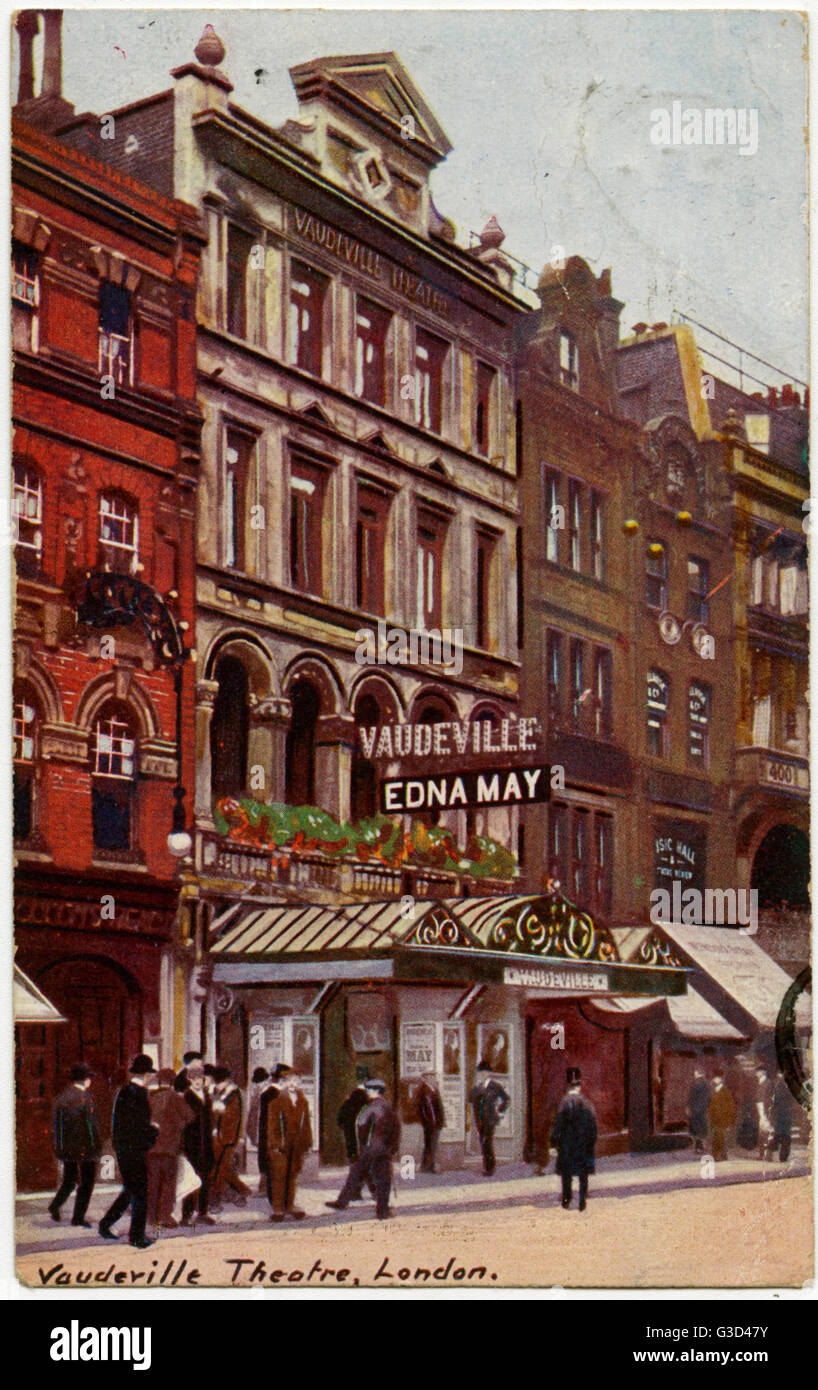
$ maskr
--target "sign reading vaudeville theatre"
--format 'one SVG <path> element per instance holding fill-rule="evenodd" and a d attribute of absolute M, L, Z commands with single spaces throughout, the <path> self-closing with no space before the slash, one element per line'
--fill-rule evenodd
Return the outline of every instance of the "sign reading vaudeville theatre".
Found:
<path fill-rule="evenodd" d="M 386 813 L 425 810 L 437 808 L 480 807 L 525 805 L 546 802 L 549 798 L 551 768 L 543 766 L 516 766 L 499 771 L 491 769 L 465 771 L 381 781 L 381 809 Z"/>

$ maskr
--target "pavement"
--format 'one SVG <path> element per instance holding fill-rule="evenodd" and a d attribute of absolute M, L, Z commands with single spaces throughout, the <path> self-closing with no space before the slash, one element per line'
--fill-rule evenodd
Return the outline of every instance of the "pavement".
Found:
<path fill-rule="evenodd" d="M 731 1157 L 715 1164 L 709 1156 L 688 1150 L 665 1153 L 628 1154 L 597 1158 L 597 1173 L 590 1179 L 590 1196 L 618 1199 L 757 1183 L 771 1184 L 812 1174 L 809 1149 L 795 1147 L 787 1162 L 760 1160 L 752 1156 Z M 478 1214 L 510 1209 L 559 1206 L 560 1184 L 551 1164 L 541 1177 L 530 1164 L 500 1164 L 491 1178 L 474 1169 L 451 1170 L 435 1174 L 417 1172 L 413 1178 L 400 1175 L 400 1162 L 396 1162 L 392 1209 L 396 1219 L 455 1214 Z M 62 1252 L 102 1245 L 95 1226 L 119 1188 L 107 1182 L 95 1188 L 88 1215 L 95 1229 L 85 1230 L 70 1226 L 71 1197 L 64 1207 L 60 1224 L 52 1221 L 46 1208 L 54 1193 L 21 1194 L 16 1201 L 17 1256 L 44 1250 Z M 335 1227 L 375 1216 L 369 1196 L 342 1212 L 327 1209 L 325 1203 L 336 1196 L 344 1180 L 346 1168 L 320 1168 L 317 1177 L 298 1186 L 298 1201 L 308 1220 L 274 1229 Z M 245 1176 L 252 1193 L 243 1209 L 229 1204 L 214 1218 L 217 1225 L 162 1231 L 162 1241 L 196 1241 L 217 1234 L 271 1231 L 267 1199 L 257 1193 L 257 1176 Z M 123 1219 L 118 1228 L 126 1239 L 128 1219 Z"/>

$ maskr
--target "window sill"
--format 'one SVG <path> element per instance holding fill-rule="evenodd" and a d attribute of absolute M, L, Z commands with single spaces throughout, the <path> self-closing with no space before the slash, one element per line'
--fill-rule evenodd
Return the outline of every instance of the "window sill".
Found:
<path fill-rule="evenodd" d="M 113 866 L 137 872 L 147 873 L 147 868 L 144 857 L 141 853 L 115 850 L 107 851 L 95 847 L 92 862 L 92 867 L 109 869 Z"/>

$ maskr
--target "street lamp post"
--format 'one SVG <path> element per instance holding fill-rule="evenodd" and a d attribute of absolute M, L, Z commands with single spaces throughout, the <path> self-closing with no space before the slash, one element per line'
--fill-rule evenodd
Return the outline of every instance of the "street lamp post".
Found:
<path fill-rule="evenodd" d="M 192 841 L 186 826 L 185 791 L 182 779 L 182 708 L 184 663 L 192 654 L 183 641 L 184 624 L 177 622 L 166 601 L 151 587 L 130 575 L 96 571 L 88 572 L 77 608 L 78 622 L 98 630 L 123 626 L 141 628 L 149 640 L 159 663 L 173 671 L 175 702 L 176 781 L 173 791 L 174 800 L 171 831 L 168 837 L 168 849 L 175 858 L 182 859 L 190 852 Z"/>

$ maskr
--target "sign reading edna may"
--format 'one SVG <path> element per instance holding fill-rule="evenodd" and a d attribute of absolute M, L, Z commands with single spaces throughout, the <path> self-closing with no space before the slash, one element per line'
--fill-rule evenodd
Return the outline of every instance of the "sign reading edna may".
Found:
<path fill-rule="evenodd" d="M 516 767 L 498 772 L 487 769 L 409 779 L 386 780 L 381 783 L 381 809 L 387 813 L 447 807 L 499 806 L 542 803 L 549 799 L 550 767 Z"/>
<path fill-rule="evenodd" d="M 371 248 L 302 209 L 292 206 L 294 229 L 302 237 L 332 253 L 347 264 L 378 280 L 386 281 L 397 293 L 442 315 L 449 315 L 449 302 L 447 297 L 435 289 L 419 276 L 414 275 L 402 267 L 383 258 Z"/>

